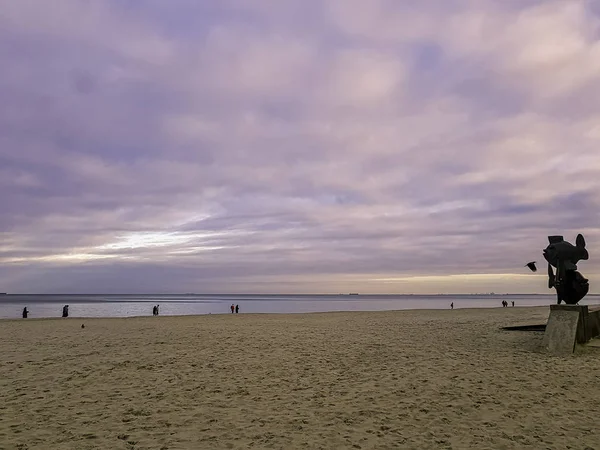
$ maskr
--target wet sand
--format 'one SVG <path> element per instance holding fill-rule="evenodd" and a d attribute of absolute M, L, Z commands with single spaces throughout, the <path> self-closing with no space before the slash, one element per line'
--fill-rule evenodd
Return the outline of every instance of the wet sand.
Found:
<path fill-rule="evenodd" d="M 549 307 L 433 311 L 361 312 L 299 314 L 251 314 L 113 319 L 40 319 L 0 320 L 0 449 L 346 449 L 524 449 L 600 449 L 600 348 L 583 347 L 571 357 L 551 357 L 538 350 L 544 333 L 505 331 L 500 326 L 545 323 Z"/>

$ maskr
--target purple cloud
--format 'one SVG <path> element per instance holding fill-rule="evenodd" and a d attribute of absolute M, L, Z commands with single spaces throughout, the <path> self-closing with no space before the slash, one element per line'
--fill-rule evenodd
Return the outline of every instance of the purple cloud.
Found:
<path fill-rule="evenodd" d="M 600 103 L 595 87 L 600 77 L 600 14 L 587 2 L 533 1 L 429 1 L 416 6 L 387 0 L 253 1 L 89 2 L 66 0 L 57 5 L 37 0 L 4 3 L 0 23 L 0 201 L 0 285 L 3 291 L 22 292 L 278 292 L 393 292 L 470 291 L 546 292 L 540 277 L 525 275 L 524 263 L 540 254 L 548 234 L 586 235 L 592 258 L 580 267 L 595 285 L 600 279 L 594 248 L 600 248 L 598 222 L 600 158 L 598 154 Z"/>

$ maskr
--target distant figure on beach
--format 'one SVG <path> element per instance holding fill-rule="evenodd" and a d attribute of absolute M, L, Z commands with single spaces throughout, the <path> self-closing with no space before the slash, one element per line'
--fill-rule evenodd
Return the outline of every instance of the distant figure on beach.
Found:
<path fill-rule="evenodd" d="M 235 309 L 235 313 L 239 313 L 239 304 L 236 304 Z"/>
<path fill-rule="evenodd" d="M 450 306 L 451 306 L 451 309 L 455 308 L 454 307 L 454 303 L 452 302 Z"/>
<path fill-rule="evenodd" d="M 153 316 L 155 316 L 157 315 L 157 307 L 155 304 L 153 307 L 153 312 L 152 310 Z"/>
<path fill-rule="evenodd" d="M 513 300 L 512 302 L 512 307 L 516 306 L 515 305 L 515 303 Z"/>
<path fill-rule="evenodd" d="M 159 306 L 161 305 L 156 305 L 156 316 L 160 315 L 159 314 Z"/>
<path fill-rule="evenodd" d="M 68 311 L 69 305 L 65 305 L 63 308 L 62 313 L 62 317 L 64 318 L 68 317 Z"/>
<path fill-rule="evenodd" d="M 81 328 L 84 329 L 85 327 L 84 323 L 83 325 L 82 323 Z"/>
<path fill-rule="evenodd" d="M 25 307 L 22 312 L 22 318 L 27 318 L 28 316 L 28 312 L 29 312 L 27 308 L 28 307 Z"/>
<path fill-rule="evenodd" d="M 233 303 L 230 307 L 231 311 L 231 313 L 234 313 L 235 307 Z"/>

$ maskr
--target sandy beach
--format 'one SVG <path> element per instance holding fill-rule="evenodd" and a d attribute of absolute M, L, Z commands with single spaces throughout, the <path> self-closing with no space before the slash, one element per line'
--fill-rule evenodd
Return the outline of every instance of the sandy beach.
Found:
<path fill-rule="evenodd" d="M 467 310 L 327 313 L 276 315 L 233 314 L 177 317 L 153 317 L 118 319 L 36 319 L 0 321 L 0 449 L 293 449 L 526 449 L 600 449 L 600 348 L 583 347 L 570 357 L 554 357 L 539 352 L 543 333 L 504 331 L 499 326 L 546 323 L 548 307 Z"/>

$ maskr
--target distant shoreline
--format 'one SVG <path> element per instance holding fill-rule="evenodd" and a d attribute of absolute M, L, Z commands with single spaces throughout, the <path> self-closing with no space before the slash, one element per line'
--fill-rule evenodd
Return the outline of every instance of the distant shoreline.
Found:
<path fill-rule="evenodd" d="M 282 317 L 289 316 L 310 315 L 311 317 L 316 315 L 365 314 L 414 314 L 418 315 L 436 313 L 447 311 L 449 315 L 455 312 L 466 313 L 472 313 L 490 310 L 507 309 L 500 306 L 484 307 L 456 308 L 452 309 L 448 308 L 377 310 L 335 311 L 291 312 L 255 312 L 238 314 L 237 317 L 244 316 L 248 317 L 265 316 Z M 95 321 L 145 319 L 151 320 L 193 318 L 236 316 L 227 311 L 221 313 L 199 314 L 185 314 L 173 315 L 165 314 L 155 317 L 151 315 L 113 316 L 100 317 L 88 316 L 72 316 L 64 318 L 58 316 L 54 317 L 42 317 L 22 319 L 18 317 L 12 318 L 0 318 L 0 322 L 21 321 L 25 322 L 38 321 L 71 321 L 90 320 Z M 534 306 L 526 306 L 511 308 L 507 308 L 515 311 L 526 312 L 538 309 L 539 310 L 546 309 L 550 305 L 538 305 Z"/>
<path fill-rule="evenodd" d="M 36 318 L 56 318 L 61 316 L 62 306 L 69 303 L 71 310 L 69 316 L 75 318 L 93 317 L 99 318 L 151 317 L 152 306 L 160 304 L 160 316 L 183 316 L 231 314 L 230 304 L 239 304 L 241 314 L 293 314 L 361 311 L 365 312 L 388 311 L 441 311 L 450 310 L 453 304 L 455 310 L 471 309 L 481 311 L 499 309 L 502 303 L 508 303 L 510 309 L 542 306 L 546 307 L 556 303 L 556 297 L 552 295 L 514 295 L 500 296 L 454 295 L 450 296 L 370 295 L 359 296 L 337 295 L 311 296 L 268 296 L 264 295 L 250 296 L 219 296 L 213 295 L 192 297 L 178 296 L 140 296 L 98 295 L 94 296 L 58 295 L 22 295 L 20 296 L 3 296 L 0 300 L 0 318 L 7 319 L 20 318 L 24 307 L 29 307 L 29 320 Z M 588 296 L 580 303 L 584 305 L 595 306 L 600 305 L 600 296 Z"/>

